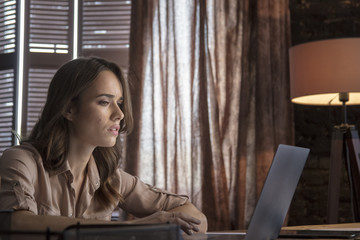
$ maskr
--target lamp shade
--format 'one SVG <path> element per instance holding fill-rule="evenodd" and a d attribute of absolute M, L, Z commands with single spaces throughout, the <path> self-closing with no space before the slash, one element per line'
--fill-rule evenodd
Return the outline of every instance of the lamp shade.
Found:
<path fill-rule="evenodd" d="M 297 45 L 290 48 L 289 53 L 291 98 L 293 103 L 311 105 L 343 105 L 339 98 L 339 93 L 349 93 L 349 99 L 345 104 L 352 105 L 360 104 L 360 38 L 343 38 L 341 39 L 335 39 L 316 41 Z"/>

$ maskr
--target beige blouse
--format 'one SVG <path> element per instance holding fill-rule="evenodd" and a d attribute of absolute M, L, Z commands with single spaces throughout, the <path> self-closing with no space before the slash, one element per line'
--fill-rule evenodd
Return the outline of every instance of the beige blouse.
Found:
<path fill-rule="evenodd" d="M 79 201 L 75 203 L 75 192 L 73 186 L 73 177 L 68 163 L 56 172 L 49 172 L 44 169 L 42 158 L 36 149 L 31 144 L 25 144 L 13 147 L 5 151 L 0 159 L 0 210 L 10 209 L 19 210 L 28 210 L 36 214 L 41 215 L 68 216 L 77 218 L 110 220 L 113 212 L 116 206 L 104 206 L 94 195 L 95 191 L 100 187 L 100 179 L 97 167 L 93 158 L 89 160 L 87 175 L 82 191 L 79 197 Z M 144 183 L 139 178 L 128 174 L 118 168 L 115 173 L 112 179 L 112 184 L 124 198 L 124 202 L 117 205 L 124 210 L 138 217 L 146 216 L 160 210 L 168 210 L 187 203 L 188 197 L 181 195 L 177 195 L 166 192 Z"/>

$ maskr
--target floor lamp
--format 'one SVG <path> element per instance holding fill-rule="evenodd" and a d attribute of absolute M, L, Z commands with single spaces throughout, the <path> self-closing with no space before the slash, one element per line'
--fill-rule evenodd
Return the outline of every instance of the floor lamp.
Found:
<path fill-rule="evenodd" d="M 345 160 L 345 164 L 349 178 L 352 203 L 352 209 L 355 221 L 360 221 L 360 145 L 358 132 L 355 126 L 347 123 L 347 105 L 360 105 L 360 38 L 342 38 L 340 39 L 333 39 L 310 42 L 291 47 L 289 51 L 290 73 L 291 98 L 293 103 L 298 104 L 325 106 L 332 106 L 337 105 L 342 106 L 342 120 L 341 124 L 334 126 L 332 134 L 328 196 L 327 219 L 327 223 L 338 223 L 338 217 L 340 181 L 342 161 Z"/>

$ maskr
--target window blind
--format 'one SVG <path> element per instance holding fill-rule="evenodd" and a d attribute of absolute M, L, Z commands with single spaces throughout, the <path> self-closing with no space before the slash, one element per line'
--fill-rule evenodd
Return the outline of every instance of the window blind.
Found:
<path fill-rule="evenodd" d="M 49 1 L 39 0 L 30 0 L 29 35 L 29 52 L 56 53 L 69 53 L 70 38 L 71 34 L 69 33 L 70 29 L 70 18 L 69 14 L 70 8 L 70 1 L 66 0 Z"/>
<path fill-rule="evenodd" d="M 51 80 L 57 69 L 42 69 L 30 68 L 29 73 L 28 82 L 29 80 L 28 89 L 27 114 L 27 134 L 29 134 L 39 117 L 46 100 L 47 95 L 47 91 Z"/>
<path fill-rule="evenodd" d="M 8 70 L 1 70 L 0 73 L 0 156 L 4 150 L 12 145 L 13 137 L 12 130 L 14 130 L 14 76 L 14 72 L 13 68 Z"/>
<path fill-rule="evenodd" d="M 72 40 L 73 18 L 72 7 L 73 1 L 65 0 L 59 0 L 55 1 L 47 0 L 30 0 L 26 2 L 28 11 L 28 18 L 25 19 L 25 26 L 28 30 L 28 35 L 25 35 L 25 45 L 28 47 L 25 52 L 24 88 L 25 104 L 23 107 L 24 115 L 22 122 L 22 131 L 24 135 L 28 135 L 32 129 L 39 117 L 46 100 L 48 87 L 51 80 L 56 70 L 65 62 L 71 60 L 72 50 Z"/>
<path fill-rule="evenodd" d="M 131 14 L 131 1 L 122 0 L 112 1 L 84 0 L 82 10 L 82 37 L 81 41 L 82 49 L 125 49 L 129 47 L 130 24 Z"/>
<path fill-rule="evenodd" d="M 14 0 L 4 0 L 0 2 L 0 54 L 12 53 L 15 52 L 16 20 L 16 1 Z"/>

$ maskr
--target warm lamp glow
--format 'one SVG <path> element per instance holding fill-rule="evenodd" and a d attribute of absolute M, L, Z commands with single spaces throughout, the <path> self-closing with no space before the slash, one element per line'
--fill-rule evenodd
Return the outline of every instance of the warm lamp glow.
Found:
<path fill-rule="evenodd" d="M 291 96 L 292 102 L 299 104 L 314 105 L 343 105 L 339 98 L 339 93 L 349 93 L 349 100 L 345 103 L 348 105 L 355 105 L 360 104 L 360 38 L 344 38 L 342 39 L 334 39 L 310 42 L 298 45 L 290 48 L 289 58 L 290 62 L 290 76 Z"/>

